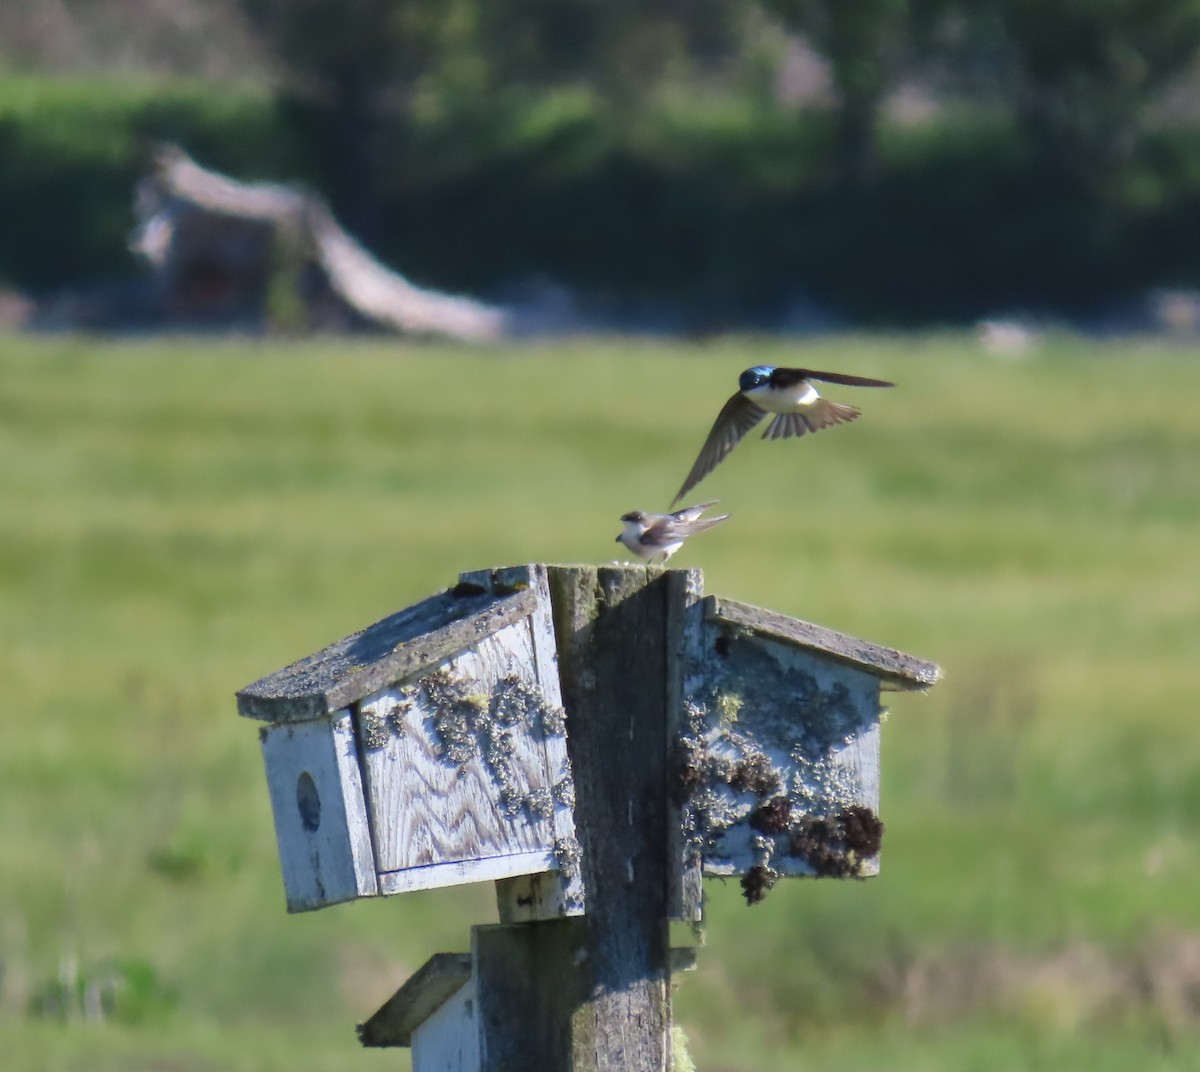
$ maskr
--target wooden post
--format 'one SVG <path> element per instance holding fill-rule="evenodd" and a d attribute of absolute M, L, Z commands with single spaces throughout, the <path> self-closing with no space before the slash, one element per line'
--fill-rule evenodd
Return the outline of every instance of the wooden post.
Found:
<path fill-rule="evenodd" d="M 641 1067 L 634 1064 L 597 1063 L 581 1053 L 580 1038 L 592 983 L 589 970 L 590 940 L 583 916 L 508 925 L 473 926 L 472 953 L 475 977 L 475 995 L 483 1072 L 520 1072 L 538 1070 L 557 1072 Z"/>
<path fill-rule="evenodd" d="M 582 920 L 544 921 L 476 931 L 475 945 L 484 1036 L 483 1069 L 495 1072 L 516 1067 L 572 1070 L 576 1072 L 667 1072 L 670 1066 L 668 891 L 668 789 L 665 778 L 668 732 L 668 615 L 672 585 L 661 571 L 647 568 L 553 567 L 549 575 L 570 754 L 575 778 L 575 821 L 588 909 Z M 519 978 L 524 1020 L 506 999 L 494 1010 L 495 993 Z M 485 1028 L 500 1022 L 510 1025 L 499 1039 Z"/>

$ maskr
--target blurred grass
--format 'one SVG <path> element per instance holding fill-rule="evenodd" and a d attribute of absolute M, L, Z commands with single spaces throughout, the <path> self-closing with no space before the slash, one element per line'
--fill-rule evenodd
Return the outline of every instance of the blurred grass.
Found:
<path fill-rule="evenodd" d="M 964 337 L 932 335 L 798 343 L 745 337 L 692 345 L 604 341 L 513 345 L 490 350 L 339 340 L 308 344 L 7 338 L 0 348 L 0 670 L 5 687 L 0 758 L 0 1043 L 12 1068 L 398 1068 L 405 1057 L 357 1052 L 352 1029 L 432 952 L 467 948 L 469 925 L 494 918 L 489 889 L 473 887 L 286 917 L 254 726 L 236 718 L 232 692 L 257 677 L 451 582 L 459 570 L 526 561 L 608 561 L 623 510 L 666 507 L 741 368 L 762 361 L 835 368 L 897 379 L 895 392 L 838 392 L 865 409 L 855 426 L 790 445 L 749 440 L 697 490 L 735 514 L 732 522 L 690 543 L 677 562 L 705 568 L 706 588 L 901 648 L 943 664 L 947 679 L 926 697 L 897 697 L 884 736 L 884 873 L 869 883 L 787 883 L 747 910 L 735 885 L 711 885 L 708 944 L 676 1000 L 700 1069 L 889 1067 L 894 1069 L 1183 1067 L 1200 1056 L 1189 1016 L 1164 1019 L 1132 991 L 1116 1013 L 1079 1002 L 1067 983 L 1019 1008 L 928 1018 L 896 982 L 911 965 L 975 950 L 1050 957 L 1084 945 L 1132 958 L 1157 936 L 1198 931 L 1200 775 L 1190 674 L 1200 659 L 1200 352 L 1162 345 L 1050 339 L 1027 361 L 995 361 Z M 117 959 L 149 966 L 164 998 L 131 1004 L 124 1022 L 62 1025 L 29 1017 L 29 1001 L 75 961 L 85 974 Z"/>

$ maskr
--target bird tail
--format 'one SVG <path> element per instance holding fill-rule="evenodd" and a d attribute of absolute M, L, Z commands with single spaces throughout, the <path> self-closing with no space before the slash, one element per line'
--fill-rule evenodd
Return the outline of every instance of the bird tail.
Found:
<path fill-rule="evenodd" d="M 820 397 L 801 412 L 786 413 L 777 415 L 768 426 L 763 435 L 763 439 L 779 439 L 799 436 L 855 420 L 862 412 L 855 407 Z"/>
<path fill-rule="evenodd" d="M 709 518 L 692 521 L 686 523 L 687 534 L 690 536 L 710 529 L 721 522 L 729 518 L 732 515 L 726 514 Z"/>

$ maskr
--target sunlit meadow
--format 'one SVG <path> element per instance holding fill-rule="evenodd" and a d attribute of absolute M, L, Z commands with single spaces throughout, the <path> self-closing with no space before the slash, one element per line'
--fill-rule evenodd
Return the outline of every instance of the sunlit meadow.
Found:
<path fill-rule="evenodd" d="M 828 390 L 865 411 L 858 423 L 794 443 L 748 439 L 696 492 L 734 514 L 730 522 L 690 542 L 673 564 L 703 567 L 707 590 L 818 622 L 941 663 L 946 678 L 927 695 L 897 695 L 884 731 L 882 876 L 867 882 L 789 882 L 749 909 L 735 883 L 710 885 L 707 936 L 697 970 L 681 977 L 674 1005 L 701 1071 L 1200 1068 L 1200 770 L 1194 678 L 1200 655 L 1200 348 L 1052 337 L 1019 359 L 991 356 L 967 335 L 800 340 L 733 338 L 709 342 L 543 341 L 484 349 L 374 342 L 0 340 L 0 1043 L 9 1069 L 370 1070 L 407 1068 L 407 1052 L 360 1052 L 352 1030 L 434 951 L 468 949 L 470 925 L 495 919 L 490 890 L 471 887 L 286 916 L 255 726 L 237 717 L 232 694 L 245 683 L 454 581 L 459 570 L 523 562 L 608 562 L 623 511 L 666 508 L 742 367 L 767 361 L 893 378 L 895 391 Z"/>

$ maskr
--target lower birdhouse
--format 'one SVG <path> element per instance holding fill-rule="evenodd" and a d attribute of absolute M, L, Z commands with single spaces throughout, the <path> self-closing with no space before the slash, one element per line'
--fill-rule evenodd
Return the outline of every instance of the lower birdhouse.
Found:
<path fill-rule="evenodd" d="M 560 912 L 582 903 L 571 809 L 573 793 L 545 567 L 531 566 L 463 575 L 457 585 L 256 682 L 238 693 L 239 713 L 268 722 L 261 736 L 289 911 L 300 911 L 360 897 L 556 871 Z"/>
<path fill-rule="evenodd" d="M 520 1024 L 533 1008 L 546 1020 L 575 1006 L 593 990 L 585 971 L 579 969 L 591 959 L 587 920 L 580 918 L 550 920 L 537 925 L 488 925 L 472 927 L 471 953 L 436 953 L 357 1029 L 359 1040 L 364 1047 L 409 1047 L 413 1072 L 479 1072 L 486 1069 L 532 1069 L 578 1067 L 536 1050 L 537 1041 Z M 696 951 L 692 946 L 668 950 L 668 965 L 671 975 L 696 968 Z M 555 979 L 552 992 L 544 986 L 547 976 Z"/>

